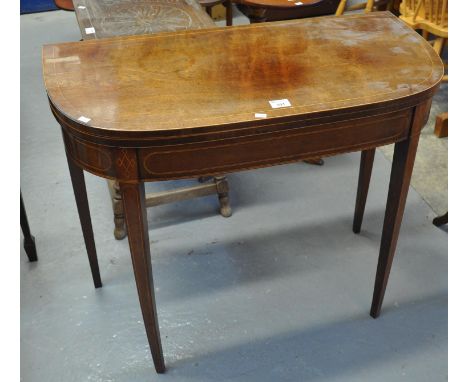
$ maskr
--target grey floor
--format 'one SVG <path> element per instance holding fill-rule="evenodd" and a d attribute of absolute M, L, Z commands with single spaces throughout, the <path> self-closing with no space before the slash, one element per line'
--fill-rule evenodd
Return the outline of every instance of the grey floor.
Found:
<path fill-rule="evenodd" d="M 74 14 L 61 12 L 21 16 L 21 187 L 38 248 L 39 262 L 30 264 L 21 250 L 21 373 L 23 381 L 276 381 L 441 381 L 447 379 L 447 233 L 430 224 L 435 213 L 416 191 L 410 191 L 395 260 L 381 317 L 374 321 L 368 314 L 371 298 L 391 162 L 379 151 L 377 155 L 362 234 L 352 234 L 351 227 L 359 160 L 357 153 L 328 158 L 324 167 L 311 166 L 303 163 L 229 175 L 234 215 L 228 219 L 218 216 L 216 198 L 208 197 L 149 210 L 150 237 L 162 339 L 168 369 L 166 375 L 156 375 L 152 365 L 137 298 L 127 241 L 115 241 L 112 235 L 112 214 L 105 181 L 91 175 L 86 177 L 104 288 L 93 289 L 58 126 L 49 111 L 42 83 L 40 60 L 43 43 L 80 39 Z M 173 187 L 175 183 L 149 184 L 151 190 Z"/>

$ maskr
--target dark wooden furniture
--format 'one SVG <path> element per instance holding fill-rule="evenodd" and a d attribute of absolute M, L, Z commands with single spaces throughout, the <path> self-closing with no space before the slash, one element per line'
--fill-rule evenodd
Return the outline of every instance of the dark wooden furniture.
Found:
<path fill-rule="evenodd" d="M 373 152 L 377 146 L 395 143 L 395 148 L 371 311 L 372 318 L 379 316 L 394 255 L 420 133 L 428 117 L 433 96 L 443 75 L 443 66 L 437 54 L 424 39 L 387 11 L 364 15 L 318 18 L 240 26 L 50 45 L 43 47 L 43 74 L 52 112 L 61 126 L 79 213 L 95 282 L 99 286 L 100 280 L 83 174 L 85 170 L 102 177 L 118 180 L 120 185 L 136 282 L 147 334 L 156 370 L 161 373 L 165 369 L 156 310 L 147 222 L 144 182 L 197 177 L 300 161 L 304 159 L 363 150 L 356 208 L 353 228 L 356 233 L 360 230 L 370 175 Z"/>
<path fill-rule="evenodd" d="M 436 118 L 434 130 L 434 134 L 439 138 L 443 138 L 448 136 L 448 112 L 444 112 L 436 116 Z"/>
<path fill-rule="evenodd" d="M 208 28 L 217 26 L 202 8 L 196 0 L 116 0 L 110 1 L 88 0 L 74 0 L 77 18 L 83 40 L 90 40 L 117 36 L 146 34 L 170 31 Z M 230 217 L 232 213 L 228 195 L 229 189 L 228 182 L 225 176 L 217 176 L 210 181 L 200 185 L 175 189 L 146 195 L 146 203 L 148 207 L 215 194 L 218 196 L 220 207 L 219 213 L 224 217 Z M 108 184 L 111 197 L 114 216 L 114 237 L 119 240 L 125 238 L 127 233 L 125 223 L 124 210 L 118 182 L 109 179 Z M 228 8 L 232 10 L 230 0 L 226 0 L 230 3 Z M 232 14 L 230 23 L 232 24 Z"/>
<path fill-rule="evenodd" d="M 21 192 L 20 193 L 20 223 L 23 234 L 24 239 L 23 240 L 23 246 L 26 253 L 29 259 L 29 261 L 34 262 L 38 260 L 34 236 L 31 233 L 24 204 Z"/>
<path fill-rule="evenodd" d="M 366 13 L 376 10 L 380 11 L 387 10 L 395 14 L 394 0 L 364 0 L 361 2 L 352 4 L 348 6 L 348 0 L 340 0 L 340 1 L 335 14 L 338 16 L 342 15 L 345 11 L 349 11 L 362 10 Z"/>
<path fill-rule="evenodd" d="M 150 34 L 162 32 L 215 27 L 215 23 L 202 8 L 196 0 L 115 0 L 111 1 L 89 0 L 74 0 L 76 16 L 84 40 L 105 38 L 118 36 Z"/>
<path fill-rule="evenodd" d="M 443 225 L 448 224 L 448 212 L 444 213 L 446 214 L 437 217 L 433 219 L 433 224 L 438 227 Z"/>
<path fill-rule="evenodd" d="M 204 8 L 210 17 L 212 16 L 212 8 L 218 4 L 222 4 L 226 9 L 226 25 L 228 26 L 232 26 L 233 15 L 232 12 L 232 1 L 230 0 L 198 0 L 199 4 Z"/>
<path fill-rule="evenodd" d="M 64 10 L 73 11 L 74 9 L 73 1 L 71 0 L 54 0 L 55 3 L 57 7 Z"/>
<path fill-rule="evenodd" d="M 295 19 L 317 16 L 328 15 L 334 14 L 337 9 L 340 0 L 233 0 L 237 5 L 238 9 L 248 17 L 251 23 Z"/>

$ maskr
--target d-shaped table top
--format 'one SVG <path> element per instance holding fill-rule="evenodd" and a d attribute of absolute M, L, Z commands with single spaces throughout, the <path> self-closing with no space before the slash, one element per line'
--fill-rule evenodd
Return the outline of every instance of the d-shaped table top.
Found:
<path fill-rule="evenodd" d="M 337 113 L 338 109 L 348 110 L 363 107 L 388 107 L 390 103 L 408 103 L 408 107 L 431 95 L 443 74 L 443 66 L 439 57 L 425 40 L 390 13 L 383 12 L 364 15 L 295 20 L 237 27 L 175 32 L 48 45 L 43 48 L 43 67 L 45 84 L 51 104 L 63 118 L 94 134 L 105 132 L 109 134 L 150 132 L 156 134 L 169 131 L 212 127 L 221 131 L 239 124 L 260 124 L 266 119 L 281 117 L 293 118 L 318 113 Z"/>

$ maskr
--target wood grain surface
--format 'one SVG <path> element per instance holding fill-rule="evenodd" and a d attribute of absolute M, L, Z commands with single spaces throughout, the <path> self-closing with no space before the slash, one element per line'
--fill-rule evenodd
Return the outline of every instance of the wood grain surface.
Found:
<path fill-rule="evenodd" d="M 46 45 L 43 49 L 43 69 L 46 88 L 51 102 L 64 119 L 80 125 L 84 131 L 92 131 L 96 134 L 140 133 L 149 132 L 153 135 L 173 130 L 213 127 L 223 130 L 228 125 L 250 122 L 254 125 L 263 124 L 265 119 L 255 117 L 266 113 L 266 119 L 301 116 L 325 112 L 388 104 L 399 100 L 409 105 L 413 101 L 431 96 L 443 73 L 443 69 L 440 59 L 425 40 L 390 13 L 383 12 L 365 15 L 294 20 L 254 25 L 106 39 L 73 43 Z M 271 107 L 269 101 L 288 99 L 292 106 L 275 109 Z M 88 122 L 80 122 L 80 117 L 90 118 Z"/>

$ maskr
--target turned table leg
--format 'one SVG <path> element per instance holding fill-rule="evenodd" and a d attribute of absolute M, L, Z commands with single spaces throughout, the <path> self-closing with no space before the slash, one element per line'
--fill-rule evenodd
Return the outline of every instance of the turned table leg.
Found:
<path fill-rule="evenodd" d="M 114 235 L 115 239 L 120 240 L 124 239 L 126 236 L 125 218 L 124 216 L 123 205 L 120 191 L 119 182 L 112 180 L 108 180 L 108 186 L 112 201 L 112 205 L 114 216 Z"/>
<path fill-rule="evenodd" d="M 220 212 L 223 217 L 231 217 L 232 211 L 229 202 L 229 187 L 228 182 L 225 176 L 217 177 L 202 177 L 198 178 L 199 182 L 203 183 L 213 178 L 213 182 L 204 186 L 187 187 L 174 189 L 175 190 L 147 194 L 146 203 L 147 208 L 167 203 L 171 203 L 176 201 L 189 199 L 197 197 L 205 196 L 217 193 L 220 205 Z M 125 217 L 120 189 L 119 182 L 115 180 L 108 180 L 107 182 L 112 201 L 114 216 L 114 235 L 117 240 L 123 239 L 127 234 L 125 223 Z"/>
<path fill-rule="evenodd" d="M 358 233 L 361 231 L 361 227 L 367 198 L 372 171 L 375 153 L 375 148 L 368 150 L 364 150 L 361 152 L 361 156 L 359 176 L 357 194 L 356 199 L 354 219 L 353 224 L 353 232 Z"/>
<path fill-rule="evenodd" d="M 391 174 L 383 228 L 377 269 L 373 297 L 370 315 L 375 318 L 379 316 L 395 252 L 408 191 L 419 139 L 419 132 L 405 140 L 395 144 Z"/>
<path fill-rule="evenodd" d="M 144 183 L 130 183 L 120 182 L 120 188 L 124 207 L 124 211 L 127 227 L 128 238 L 136 283 L 144 322 L 155 368 L 158 373 L 163 373 L 165 369 L 163 354 L 160 337 L 157 315 L 153 281 L 148 233 Z"/>
<path fill-rule="evenodd" d="M 28 257 L 30 262 L 34 262 L 38 260 L 37 255 L 34 236 L 31 234 L 28 221 L 26 212 L 23 201 L 21 191 L 20 193 L 20 223 L 24 238 L 23 242 L 23 246 Z"/>
<path fill-rule="evenodd" d="M 229 202 L 229 188 L 227 180 L 225 176 L 218 177 L 213 177 L 216 185 L 220 207 L 220 212 L 223 217 L 229 217 L 233 214 Z"/>
<path fill-rule="evenodd" d="M 72 158 L 66 153 L 73 188 L 83 235 L 87 251 L 93 279 L 94 285 L 97 289 L 102 286 L 94 238 L 88 202 L 83 170 L 75 164 Z"/>

